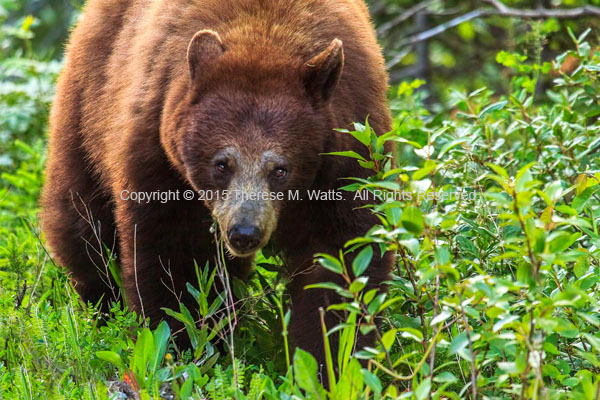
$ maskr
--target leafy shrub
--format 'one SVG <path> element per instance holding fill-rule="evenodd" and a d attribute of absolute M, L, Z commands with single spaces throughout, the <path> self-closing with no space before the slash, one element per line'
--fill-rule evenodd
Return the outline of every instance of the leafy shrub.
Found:
<path fill-rule="evenodd" d="M 363 370 L 364 377 L 376 372 L 369 385 L 377 399 L 383 391 L 393 398 L 400 393 L 419 399 L 448 397 L 597 398 L 600 342 L 598 311 L 598 232 L 600 177 L 599 165 L 598 78 L 600 55 L 584 41 L 589 31 L 574 40 L 577 50 L 558 56 L 557 64 L 569 54 L 582 62 L 573 74 L 559 77 L 547 95 L 553 102 L 538 106 L 534 103 L 536 75 L 548 67 L 524 63 L 527 57 L 514 56 L 513 94 L 498 97 L 484 88 L 469 94 L 453 92 L 454 120 L 429 115 L 415 103 L 410 89 L 402 91 L 393 103 L 400 112 L 399 125 L 394 134 L 377 138 L 367 125 L 356 124 L 352 135 L 368 147 L 373 160 L 358 161 L 374 173 L 369 180 L 356 180 L 344 189 L 378 191 L 383 202 L 372 207 L 382 221 L 365 236 L 347 243 L 348 252 L 362 247 L 352 265 L 352 273 L 342 257 L 322 256 L 320 264 L 343 275 L 349 286 L 332 288 L 349 301 L 331 308 L 346 310 L 349 322 L 362 318 L 361 330 L 375 329 L 375 316 L 385 320 L 377 349 L 364 349 L 354 356 L 369 360 L 369 370 Z M 361 275 L 374 251 L 396 251 L 399 258 L 388 295 L 362 291 L 368 279 Z M 394 168 L 383 151 L 383 139 L 401 143 Z"/>

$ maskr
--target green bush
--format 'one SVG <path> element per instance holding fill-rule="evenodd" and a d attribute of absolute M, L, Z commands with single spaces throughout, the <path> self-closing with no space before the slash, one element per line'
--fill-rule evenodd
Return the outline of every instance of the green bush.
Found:
<path fill-rule="evenodd" d="M 600 349 L 598 291 L 600 156 L 598 71 L 600 56 L 585 40 L 589 31 L 574 39 L 576 50 L 557 57 L 558 66 L 568 53 L 582 62 L 571 76 L 560 76 L 546 96 L 553 102 L 536 106 L 534 100 L 537 76 L 550 70 L 549 66 L 525 63 L 526 57 L 500 53 L 497 60 L 513 69 L 512 94 L 498 97 L 484 88 L 469 94 L 453 92 L 454 119 L 431 116 L 415 102 L 414 84 L 402 85 L 393 104 L 399 113 L 397 130 L 378 139 L 368 126 L 356 124 L 354 132 L 347 132 L 367 146 L 373 159 L 358 161 L 373 172 L 372 179 L 354 181 L 345 189 L 378 192 L 384 201 L 372 207 L 382 220 L 366 236 L 347 243 L 347 252 L 361 249 L 351 267 L 344 265 L 344 257 L 321 256 L 320 265 L 342 274 L 349 287 L 336 287 L 331 283 L 320 284 L 348 298 L 348 302 L 330 308 L 346 310 L 349 322 L 362 319 L 361 331 L 377 329 L 374 322 L 378 316 L 385 321 L 379 334 L 379 348 L 362 350 L 354 356 L 369 360 L 369 367 L 357 381 L 359 386 L 369 376 L 368 386 L 377 399 L 382 392 L 394 398 L 400 393 L 420 399 L 476 397 L 495 398 L 569 398 L 596 399 L 600 388 L 598 353 Z M 369 279 L 362 275 L 374 251 L 397 251 L 399 258 L 388 295 L 362 290 Z M 385 139 L 400 143 L 395 168 L 382 149 Z"/>

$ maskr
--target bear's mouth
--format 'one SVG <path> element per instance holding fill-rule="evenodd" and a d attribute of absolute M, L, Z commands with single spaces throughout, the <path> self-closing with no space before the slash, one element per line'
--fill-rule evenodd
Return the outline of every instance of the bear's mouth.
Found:
<path fill-rule="evenodd" d="M 265 241 L 261 241 L 259 244 L 242 248 L 237 247 L 231 243 L 229 239 L 226 237 L 224 241 L 226 246 L 229 253 L 235 257 L 241 258 L 245 258 L 254 256 L 258 251 L 266 245 L 266 243 L 262 243 Z"/>
<path fill-rule="evenodd" d="M 225 242 L 225 243 L 229 252 L 233 256 L 239 258 L 246 258 L 254 256 L 262 247 L 259 246 L 253 249 L 248 250 L 244 251 L 239 250 L 234 247 L 226 241 Z"/>

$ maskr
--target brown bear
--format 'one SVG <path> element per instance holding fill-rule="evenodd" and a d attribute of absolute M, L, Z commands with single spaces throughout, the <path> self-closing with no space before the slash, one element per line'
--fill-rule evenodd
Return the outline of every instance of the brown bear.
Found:
<path fill-rule="evenodd" d="M 193 309 L 185 284 L 196 282 L 194 264 L 214 263 L 218 248 L 210 228 L 215 220 L 228 252 L 227 271 L 243 280 L 250 273 L 254 254 L 268 243 L 277 251 L 292 277 L 289 289 L 292 309 L 290 328 L 292 342 L 324 361 L 322 337 L 318 309 L 340 301 L 332 291 L 303 289 L 308 284 L 340 278 L 313 263 L 315 253 L 337 254 L 347 241 L 364 233 L 379 220 L 353 196 L 314 200 L 305 195 L 306 190 L 330 191 L 344 185 L 343 177 L 365 177 L 367 172 L 351 159 L 323 154 L 351 149 L 366 156 L 364 146 L 347 134 L 334 130 L 367 119 L 378 134 L 391 130 L 391 118 L 386 104 L 387 78 L 384 62 L 365 3 L 361 0 L 89 0 L 68 45 L 64 70 L 59 79 L 51 119 L 47 178 L 43 192 L 43 227 L 47 241 L 58 262 L 69 270 L 75 287 L 85 302 L 107 301 L 114 295 L 103 255 L 107 247 L 116 253 L 128 305 L 155 323 L 164 317 L 161 307 L 178 309 L 178 298 Z M 371 287 L 378 287 L 387 277 L 393 255 L 376 252 L 367 273 Z M 201 201 L 176 197 L 161 202 L 151 196 L 161 193 L 182 194 L 190 190 L 203 194 Z M 252 195 L 266 193 L 301 193 L 298 198 Z M 326 315 L 328 329 L 340 321 L 331 312 Z"/>

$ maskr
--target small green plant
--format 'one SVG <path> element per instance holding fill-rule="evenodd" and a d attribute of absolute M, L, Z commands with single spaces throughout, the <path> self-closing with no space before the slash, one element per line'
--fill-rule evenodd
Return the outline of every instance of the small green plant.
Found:
<path fill-rule="evenodd" d="M 202 270 L 196 265 L 196 273 L 198 277 L 198 289 L 188 282 L 187 288 L 190 293 L 198 304 L 197 312 L 200 318 L 195 318 L 187 307 L 182 303 L 180 303 L 180 313 L 169 309 L 163 309 L 167 314 L 183 324 L 190 341 L 194 359 L 200 359 L 204 356 L 209 368 L 219 357 L 211 343 L 229 321 L 225 318 L 216 315 L 218 313 L 226 298 L 224 291 L 216 295 L 211 296 L 211 290 L 215 287 L 214 282 L 217 271 L 216 267 L 211 270 L 207 264 Z M 216 317 L 218 321 L 213 327 L 210 322 Z M 211 297 L 214 298 L 211 303 Z"/>
<path fill-rule="evenodd" d="M 154 398 L 158 398 L 160 386 L 166 379 L 170 371 L 168 367 L 163 367 L 170 334 L 170 329 L 166 323 L 162 322 L 153 333 L 149 328 L 143 329 L 138 336 L 129 365 L 127 366 L 118 353 L 111 351 L 100 351 L 95 354 L 101 359 L 107 361 L 119 368 L 121 377 L 125 379 L 132 389 L 142 398 L 149 398 L 150 395 L 155 394 Z"/>

